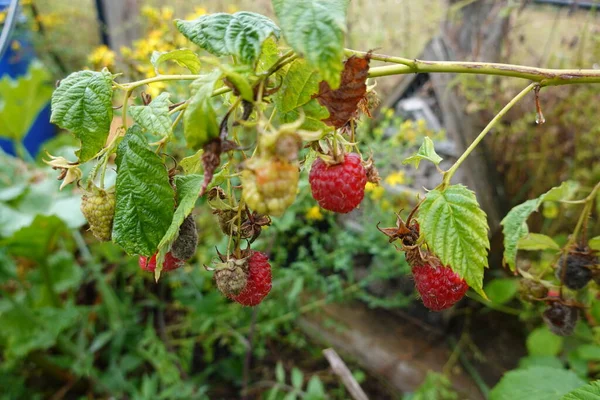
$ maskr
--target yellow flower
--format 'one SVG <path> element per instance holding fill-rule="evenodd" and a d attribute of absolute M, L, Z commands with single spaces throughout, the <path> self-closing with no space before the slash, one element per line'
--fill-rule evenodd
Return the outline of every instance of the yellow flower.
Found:
<path fill-rule="evenodd" d="M 559 213 L 559 207 L 556 202 L 544 202 L 543 212 L 543 216 L 548 219 L 554 219 L 558 217 Z"/>
<path fill-rule="evenodd" d="M 187 15 L 186 18 L 188 20 L 199 18 L 201 16 L 207 14 L 207 12 L 206 8 L 202 7 L 195 7 L 193 13 Z"/>
<path fill-rule="evenodd" d="M 307 220 L 321 220 L 324 218 L 320 208 L 317 206 L 313 206 L 306 211 L 305 216 Z"/>
<path fill-rule="evenodd" d="M 365 187 L 365 192 L 369 193 L 370 197 L 374 200 L 378 200 L 382 198 L 384 194 L 385 190 L 382 186 L 377 185 L 370 182 L 367 182 L 366 186 Z"/>
<path fill-rule="evenodd" d="M 2 11 L 4 12 L 0 12 L 0 24 L 4 23 L 6 16 L 6 12 Z"/>
<path fill-rule="evenodd" d="M 406 179 L 404 171 L 399 171 L 392 173 L 385 178 L 385 182 L 390 185 L 392 186 L 404 184 L 406 181 Z"/>
<path fill-rule="evenodd" d="M 13 51 L 17 51 L 21 49 L 21 43 L 17 40 L 13 40 L 11 44 L 11 48 Z"/>
<path fill-rule="evenodd" d="M 239 10 L 237 6 L 231 4 L 227 6 L 228 13 L 232 14 L 238 11 Z"/>
<path fill-rule="evenodd" d="M 88 61 L 97 69 L 104 67 L 110 67 L 114 66 L 115 62 L 115 53 L 111 50 L 105 45 L 101 45 L 94 49 L 88 57 Z"/>

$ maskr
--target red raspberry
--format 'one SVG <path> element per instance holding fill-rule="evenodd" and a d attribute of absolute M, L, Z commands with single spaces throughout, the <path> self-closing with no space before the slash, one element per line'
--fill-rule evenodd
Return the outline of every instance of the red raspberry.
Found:
<path fill-rule="evenodd" d="M 448 267 L 439 266 L 435 268 L 428 264 L 413 266 L 412 271 L 415 281 L 415 285 L 425 306 L 433 311 L 440 311 L 451 307 L 463 297 L 468 289 L 467 283 Z"/>
<path fill-rule="evenodd" d="M 179 268 L 185 264 L 183 261 L 177 259 L 173 256 L 171 252 L 168 252 L 165 257 L 162 271 L 169 271 L 174 270 Z M 154 272 L 156 268 L 156 261 L 157 253 L 151 257 L 148 262 L 147 257 L 143 256 L 139 256 L 139 265 L 141 269 L 147 271 Z"/>
<path fill-rule="evenodd" d="M 341 213 L 348 213 L 357 207 L 363 199 L 365 186 L 367 182 L 367 175 L 359 155 L 355 153 L 350 153 L 345 155 L 344 162 L 339 164 L 331 165 L 326 164 L 321 158 L 317 158 L 313 164 L 309 176 L 309 180 L 313 197 L 323 209 Z"/>
<path fill-rule="evenodd" d="M 245 306 L 256 306 L 267 296 L 271 289 L 272 285 L 271 267 L 268 261 L 267 255 L 261 252 L 252 252 L 251 256 L 248 259 L 248 272 L 247 283 L 242 292 L 237 295 L 231 297 L 231 299 Z"/>

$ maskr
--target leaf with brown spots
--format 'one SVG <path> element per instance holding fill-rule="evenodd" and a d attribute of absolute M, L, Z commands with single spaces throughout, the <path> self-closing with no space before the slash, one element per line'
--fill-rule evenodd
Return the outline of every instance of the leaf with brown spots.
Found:
<path fill-rule="evenodd" d="M 322 121 L 328 125 L 338 128 L 343 127 L 349 120 L 355 116 L 357 111 L 359 102 L 365 97 L 367 88 L 366 81 L 368 74 L 370 58 L 368 54 L 365 58 L 354 56 L 350 57 L 345 63 L 341 78 L 341 83 L 338 89 L 332 90 L 328 83 L 324 81 L 320 82 L 319 89 L 319 93 L 316 97 L 321 105 L 327 108 L 330 114 L 328 118 Z"/>

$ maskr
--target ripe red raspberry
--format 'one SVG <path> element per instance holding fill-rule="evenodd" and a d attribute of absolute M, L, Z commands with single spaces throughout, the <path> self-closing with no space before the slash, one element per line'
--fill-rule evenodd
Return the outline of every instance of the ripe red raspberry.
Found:
<path fill-rule="evenodd" d="M 467 283 L 448 267 L 440 266 L 435 268 L 427 264 L 413 266 L 412 271 L 415 281 L 415 285 L 425 306 L 433 311 L 440 311 L 451 307 L 463 297 L 468 289 Z"/>
<path fill-rule="evenodd" d="M 174 270 L 179 268 L 185 264 L 183 261 L 177 259 L 173 256 L 171 252 L 168 252 L 165 257 L 162 271 L 169 271 Z M 148 260 L 146 256 L 140 256 L 138 262 L 141 269 L 147 271 L 154 272 L 156 268 L 156 263 L 157 253 Z"/>
<path fill-rule="evenodd" d="M 272 285 L 271 267 L 268 261 L 267 255 L 261 252 L 252 252 L 248 259 L 248 270 L 247 283 L 244 289 L 237 295 L 231 296 L 231 299 L 245 306 L 256 306 L 267 296 L 271 289 Z"/>
<path fill-rule="evenodd" d="M 365 169 L 362 164 L 360 156 L 355 153 L 350 153 L 345 155 L 344 161 L 340 164 L 330 165 L 326 164 L 321 158 L 317 158 L 313 164 L 309 176 L 309 180 L 313 197 L 323 209 L 341 213 L 348 213 L 357 207 L 364 198 L 364 191 L 367 180 L 367 175 Z"/>

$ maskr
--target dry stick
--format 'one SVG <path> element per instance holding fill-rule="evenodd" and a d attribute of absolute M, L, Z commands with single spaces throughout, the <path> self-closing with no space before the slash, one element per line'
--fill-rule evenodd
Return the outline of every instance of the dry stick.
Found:
<path fill-rule="evenodd" d="M 367 396 L 353 376 L 351 372 L 343 361 L 334 349 L 330 348 L 323 350 L 322 352 L 329 362 L 334 373 L 340 377 L 344 385 L 354 400 L 368 400 Z"/>

